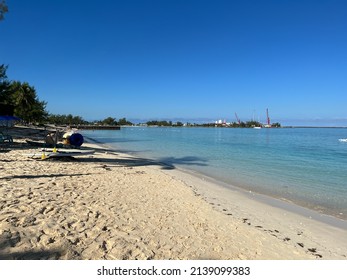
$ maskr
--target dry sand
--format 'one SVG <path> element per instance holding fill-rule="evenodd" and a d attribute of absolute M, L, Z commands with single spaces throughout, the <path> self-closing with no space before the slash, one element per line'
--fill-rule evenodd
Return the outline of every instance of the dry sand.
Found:
<path fill-rule="evenodd" d="M 23 155 L 38 150 L 20 145 L 12 147 L 9 152 L 0 152 L 0 259 L 140 259 L 245 259 L 249 260 L 262 259 L 347 259 L 347 230 L 321 222 L 281 207 L 273 206 L 238 190 L 227 190 L 216 183 L 149 160 L 134 157 L 91 144 L 84 144 L 83 147 L 92 147 L 96 149 L 95 154 L 74 159 L 69 158 L 63 159 L 36 160 Z M 15 138 L 15 142 L 22 143 L 21 139 Z"/>

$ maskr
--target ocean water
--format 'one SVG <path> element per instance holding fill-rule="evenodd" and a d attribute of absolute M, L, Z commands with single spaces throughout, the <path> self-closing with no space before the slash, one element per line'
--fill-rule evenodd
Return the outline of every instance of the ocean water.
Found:
<path fill-rule="evenodd" d="M 83 131 L 82 134 L 103 143 L 107 144 L 120 151 L 164 162 L 174 168 L 178 167 L 198 172 L 227 184 L 236 186 L 244 189 L 289 201 L 302 206 L 347 220 L 347 142 L 339 142 L 340 138 L 347 138 L 347 129 L 341 128 L 296 128 L 262 129 L 200 128 L 126 127 L 118 131 Z"/>

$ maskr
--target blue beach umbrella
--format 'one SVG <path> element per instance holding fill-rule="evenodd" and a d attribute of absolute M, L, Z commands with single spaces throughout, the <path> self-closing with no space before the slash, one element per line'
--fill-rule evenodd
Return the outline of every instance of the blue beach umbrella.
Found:
<path fill-rule="evenodd" d="M 20 118 L 13 116 L 0 116 L 0 126 L 8 127 L 12 127 L 14 123 L 14 122 L 22 120 Z"/>
<path fill-rule="evenodd" d="M 0 116 L 0 120 L 10 120 L 17 121 L 22 120 L 20 118 L 13 116 Z"/>

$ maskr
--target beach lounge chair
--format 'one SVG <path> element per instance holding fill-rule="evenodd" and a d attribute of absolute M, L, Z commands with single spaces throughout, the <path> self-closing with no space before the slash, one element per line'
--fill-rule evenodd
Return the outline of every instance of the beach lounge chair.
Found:
<path fill-rule="evenodd" d="M 1 132 L 0 133 L 0 143 L 8 142 L 11 143 L 13 142 L 13 140 L 12 136 L 4 134 Z"/>

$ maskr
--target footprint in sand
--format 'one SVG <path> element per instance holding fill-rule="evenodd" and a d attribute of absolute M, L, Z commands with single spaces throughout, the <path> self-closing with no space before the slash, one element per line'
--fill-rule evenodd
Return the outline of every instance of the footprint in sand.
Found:
<path fill-rule="evenodd" d="M 25 218 L 22 224 L 22 227 L 26 227 L 35 225 L 36 218 L 32 216 L 29 216 Z"/>

